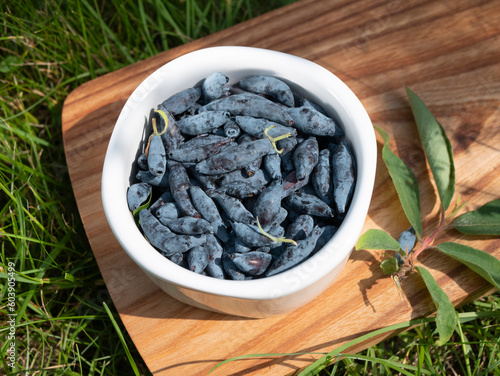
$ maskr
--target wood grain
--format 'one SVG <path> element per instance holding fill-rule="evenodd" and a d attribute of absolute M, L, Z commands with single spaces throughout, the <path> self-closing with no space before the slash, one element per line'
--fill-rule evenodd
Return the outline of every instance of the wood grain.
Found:
<path fill-rule="evenodd" d="M 445 129 L 452 143 L 457 177 L 457 194 L 467 201 L 466 210 L 472 210 L 500 195 L 500 63 L 500 1 L 422 1 L 410 0 L 324 1 L 302 0 L 215 34 L 160 54 L 84 84 L 69 95 L 63 107 L 64 147 L 73 188 L 85 229 L 107 287 L 129 333 L 151 371 L 156 375 L 204 375 L 219 361 L 242 354 L 296 352 L 325 352 L 372 330 L 433 313 L 434 307 L 419 277 L 412 274 L 403 284 L 411 306 L 400 299 L 389 278 L 383 276 L 379 267 L 380 257 L 376 252 L 358 251 L 353 253 L 341 275 L 330 288 L 308 305 L 289 314 L 269 319 L 245 319 L 204 311 L 179 303 L 159 290 L 126 255 L 113 236 L 105 220 L 100 197 L 100 181 L 104 155 L 113 126 L 126 99 L 144 78 L 165 63 L 192 50 L 217 45 L 242 45 L 272 49 L 293 54 L 317 62 L 344 80 L 364 104 L 374 124 L 391 133 L 391 147 L 412 169 L 419 179 L 425 228 L 432 231 L 439 207 L 434 185 L 429 182 L 429 172 L 403 87 L 408 86 L 426 102 Z M 492 292 L 494 288 L 478 275 L 445 256 L 424 251 L 420 259 L 457 306 Z M 373 199 L 363 229 L 381 228 L 396 236 L 408 225 L 383 162 L 379 159 Z M 287 375 L 307 365 L 319 354 L 241 360 L 219 368 L 213 375 Z M 448 228 L 436 241 L 455 241 L 484 250 L 500 258 L 500 240 L 490 237 L 466 236 Z M 358 351 L 382 340 L 386 336 L 380 336 L 349 350 Z"/>

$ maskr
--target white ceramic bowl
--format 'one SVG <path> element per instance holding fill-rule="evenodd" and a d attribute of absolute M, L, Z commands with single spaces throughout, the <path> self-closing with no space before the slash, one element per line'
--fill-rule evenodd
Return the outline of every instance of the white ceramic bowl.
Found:
<path fill-rule="evenodd" d="M 286 313 L 298 308 L 309 302 L 325 290 L 341 272 L 359 236 L 365 221 L 372 194 L 376 167 L 376 140 L 370 119 L 361 103 L 349 88 L 331 72 L 310 61 L 284 53 L 263 49 L 244 47 L 213 47 L 192 52 L 171 61 L 160 68 L 143 81 L 132 94 L 124 106 L 113 131 L 106 154 L 102 178 L 102 200 L 106 217 L 115 236 L 125 251 L 142 270 L 162 289 L 171 296 L 190 305 L 209 310 L 247 317 L 266 317 Z M 306 261 L 286 272 L 262 279 L 241 281 L 223 280 L 196 274 L 175 264 L 164 257 L 150 245 L 140 232 L 127 205 L 126 193 L 130 183 L 131 169 L 144 133 L 144 127 L 153 109 L 171 95 L 200 83 L 206 76 L 217 71 L 226 74 L 232 83 L 250 75 L 261 74 L 277 76 L 289 83 L 293 90 L 319 104 L 335 119 L 341 124 L 354 149 L 357 169 L 357 180 L 352 202 L 345 219 L 335 235 L 325 247 Z"/>

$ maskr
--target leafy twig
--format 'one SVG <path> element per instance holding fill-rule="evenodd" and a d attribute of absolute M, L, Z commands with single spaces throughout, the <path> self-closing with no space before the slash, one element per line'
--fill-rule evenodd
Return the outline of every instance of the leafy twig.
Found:
<path fill-rule="evenodd" d="M 452 242 L 434 245 L 436 238 L 445 227 L 446 218 L 453 222 L 454 216 L 464 207 L 459 198 L 454 208 L 447 217 L 445 213 L 449 207 L 455 191 L 455 171 L 451 144 L 445 131 L 421 99 L 407 87 L 406 89 L 412 110 L 422 143 L 438 192 L 441 203 L 440 218 L 439 224 L 429 236 L 421 239 L 422 231 L 418 183 L 415 176 L 408 166 L 389 149 L 389 134 L 378 127 L 374 128 L 381 134 L 384 141 L 382 156 L 395 187 L 406 216 L 420 241 L 419 245 L 415 250 L 409 249 L 383 230 L 369 230 L 359 238 L 355 249 L 372 249 L 397 252 L 397 256 L 382 260 L 381 265 L 384 274 L 390 274 L 402 299 L 406 299 L 403 293 L 401 284 L 408 274 L 417 271 L 423 280 L 437 309 L 437 326 L 439 337 L 437 344 L 443 344 L 450 338 L 456 325 L 454 308 L 448 297 L 440 287 L 426 268 L 422 266 L 414 266 L 415 262 L 420 254 L 427 249 L 434 248 L 440 252 L 459 261 L 480 275 L 495 287 L 500 288 L 500 260 L 486 252 L 477 249 Z M 456 229 L 466 234 L 484 235 L 500 235 L 500 198 L 490 202 L 475 211 L 464 214 L 454 220 L 453 224 Z"/>

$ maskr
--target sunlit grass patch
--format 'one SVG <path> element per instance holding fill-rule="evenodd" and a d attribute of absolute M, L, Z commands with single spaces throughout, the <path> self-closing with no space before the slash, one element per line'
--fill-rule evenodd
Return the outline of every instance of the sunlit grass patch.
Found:
<path fill-rule="evenodd" d="M 117 316 L 86 238 L 73 196 L 65 161 L 61 129 L 61 113 L 64 100 L 73 89 L 96 77 L 245 20 L 292 1 L 192 1 L 167 2 L 154 0 L 128 1 L 49 1 L 3 2 L 0 6 L 0 161 L 0 266 L 2 303 L 7 296 L 8 267 L 11 262 L 15 269 L 15 330 L 17 349 L 17 366 L 10 369 L 4 356 L 0 361 L 0 369 L 40 375 L 105 375 L 150 374 L 120 322 L 118 332 L 111 324 L 110 317 Z M 10 326 L 2 323 L 1 336 L 7 338 Z M 0 310 L 2 316 L 9 314 L 9 306 L 2 304 Z M 1 353 L 6 354 L 9 341 L 2 340 Z M 103 303 L 107 304 L 113 316 L 107 315 Z M 119 331 L 123 332 L 123 343 L 117 340 Z M 137 363 L 135 370 L 130 359 Z"/>

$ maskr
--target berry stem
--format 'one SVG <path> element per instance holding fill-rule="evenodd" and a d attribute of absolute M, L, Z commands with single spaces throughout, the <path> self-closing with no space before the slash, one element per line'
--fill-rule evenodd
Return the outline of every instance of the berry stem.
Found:
<path fill-rule="evenodd" d="M 256 218 L 257 224 L 257 225 L 262 234 L 274 241 L 277 242 L 286 242 L 294 244 L 296 247 L 297 245 L 297 244 L 294 240 L 283 237 L 277 238 L 267 233 L 262 227 L 259 221 L 258 217 Z"/>
<path fill-rule="evenodd" d="M 428 247 L 432 245 L 436 237 L 443 228 L 444 228 L 445 224 L 445 219 L 444 210 L 442 210 L 441 213 L 441 217 L 440 222 L 433 234 L 432 234 L 428 237 L 424 239 L 420 247 L 412 253 L 411 257 L 412 261 L 416 259 L 421 252 L 422 252 Z"/>
<path fill-rule="evenodd" d="M 168 118 L 164 111 L 159 110 L 155 110 L 155 112 L 159 114 L 164 120 L 165 121 L 165 125 L 164 129 L 160 132 L 159 133 L 157 127 L 156 122 L 156 118 L 153 117 L 151 120 L 152 122 L 153 132 L 148 139 L 148 142 L 146 146 L 145 151 L 146 156 L 150 155 L 149 154 L 149 147 L 151 140 L 152 136 L 160 136 L 166 132 L 168 125 Z"/>
<path fill-rule="evenodd" d="M 168 125 L 168 118 L 165 112 L 160 110 L 155 110 L 155 112 L 159 114 L 164 120 L 165 122 L 165 126 L 163 130 L 159 133 L 156 126 L 156 120 L 154 117 L 152 120 L 153 129 L 154 133 L 152 134 L 157 135 L 161 135 L 166 132 Z"/>
<path fill-rule="evenodd" d="M 291 132 L 275 137 L 270 136 L 268 133 L 269 130 L 275 127 L 275 125 L 272 125 L 264 130 L 264 132 L 267 137 L 270 141 L 273 147 L 278 154 L 280 154 L 282 153 L 284 149 L 278 150 L 276 144 L 277 141 L 287 138 L 291 136 Z"/>

